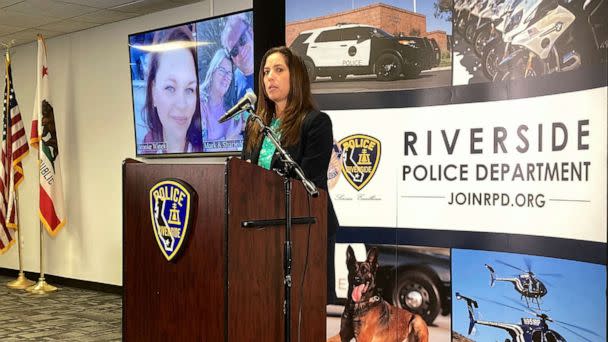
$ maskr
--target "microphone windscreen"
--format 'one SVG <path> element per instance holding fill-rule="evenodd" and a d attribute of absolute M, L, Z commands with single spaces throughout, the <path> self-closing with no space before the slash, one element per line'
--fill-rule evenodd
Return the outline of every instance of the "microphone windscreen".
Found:
<path fill-rule="evenodd" d="M 254 92 L 249 89 L 248 89 L 245 95 L 246 99 L 247 97 L 249 101 L 252 106 L 254 106 L 255 105 L 257 101 L 257 97 L 254 93 Z"/>

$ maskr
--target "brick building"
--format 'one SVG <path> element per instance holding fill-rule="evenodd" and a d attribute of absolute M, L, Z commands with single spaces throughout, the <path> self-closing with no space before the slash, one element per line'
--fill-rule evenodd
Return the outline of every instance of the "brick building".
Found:
<path fill-rule="evenodd" d="M 435 30 L 437 31 L 427 32 L 424 36 L 430 39 L 430 38 L 434 38 L 437 42 L 442 52 L 447 52 L 447 44 L 448 44 L 446 32 L 445 31 Z"/>
<path fill-rule="evenodd" d="M 436 39 L 442 51 L 446 51 L 447 47 L 447 39 L 445 31 L 438 31 L 426 32 L 426 16 L 422 14 L 416 13 L 392 6 L 380 3 L 374 4 L 347 11 L 339 12 L 329 15 L 291 22 L 286 25 L 286 45 L 289 46 L 300 32 L 307 30 L 336 25 L 338 23 L 349 23 L 364 24 L 374 26 L 392 34 L 398 34 L 422 36 L 428 36 Z"/>

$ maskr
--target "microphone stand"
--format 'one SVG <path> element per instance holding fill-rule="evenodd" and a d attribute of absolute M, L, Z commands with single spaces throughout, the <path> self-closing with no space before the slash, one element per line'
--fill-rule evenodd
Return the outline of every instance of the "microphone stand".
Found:
<path fill-rule="evenodd" d="M 283 170 L 276 170 L 283 178 L 285 193 L 285 235 L 283 260 L 284 278 L 284 304 L 283 308 L 284 318 L 284 326 L 285 330 L 284 341 L 289 342 L 291 339 L 291 294 L 292 278 L 291 274 L 292 262 L 292 243 L 291 239 L 292 219 L 291 195 L 292 191 L 292 184 L 290 176 L 293 175 L 302 182 L 309 195 L 313 197 L 318 197 L 318 191 L 314 183 L 307 179 L 302 169 L 282 146 L 270 128 L 264 124 L 263 120 L 249 109 L 250 115 L 250 120 L 254 120 L 261 127 L 263 135 L 270 140 L 280 154 L 283 164 Z"/>

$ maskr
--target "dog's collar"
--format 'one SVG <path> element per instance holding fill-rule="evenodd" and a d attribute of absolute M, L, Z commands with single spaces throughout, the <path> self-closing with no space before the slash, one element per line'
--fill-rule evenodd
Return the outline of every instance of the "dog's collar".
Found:
<path fill-rule="evenodd" d="M 355 305 L 360 306 L 367 304 L 372 304 L 381 301 L 381 300 L 380 296 L 376 295 L 366 301 L 362 302 L 359 302 L 355 303 Z"/>

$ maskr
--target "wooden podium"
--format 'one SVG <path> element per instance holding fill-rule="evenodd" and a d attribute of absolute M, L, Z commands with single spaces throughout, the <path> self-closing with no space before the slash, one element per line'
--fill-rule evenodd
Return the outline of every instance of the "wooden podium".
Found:
<path fill-rule="evenodd" d="M 243 221 L 285 218 L 285 198 L 282 178 L 272 172 L 235 158 L 221 164 L 149 164 L 128 160 L 123 163 L 123 341 L 199 341 L 212 342 L 231 341 L 284 341 L 283 290 L 283 245 L 285 233 L 284 224 L 258 228 L 242 228 Z M 175 178 L 186 182 L 196 191 L 198 198 L 188 239 L 182 247 L 181 254 L 169 262 L 163 255 L 154 236 L 150 206 L 149 191 L 159 181 L 167 178 Z M 304 280 L 301 328 L 301 341 L 326 341 L 326 269 L 327 195 L 322 190 L 320 196 L 311 200 L 311 216 L 317 220 L 310 228 L 307 272 Z M 291 303 L 291 341 L 297 341 L 300 295 L 309 232 L 307 224 L 294 224 L 292 232 L 293 252 Z M 309 216 L 307 195 L 301 183 L 293 181 L 293 218 Z"/>

